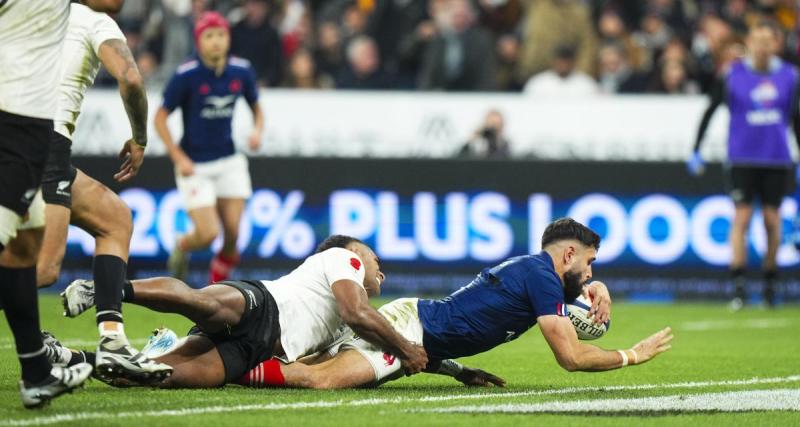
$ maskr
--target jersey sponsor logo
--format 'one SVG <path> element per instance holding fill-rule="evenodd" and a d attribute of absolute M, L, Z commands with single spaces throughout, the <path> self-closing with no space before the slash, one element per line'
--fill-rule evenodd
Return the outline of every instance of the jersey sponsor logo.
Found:
<path fill-rule="evenodd" d="M 356 271 L 360 270 L 361 264 L 361 263 L 358 259 L 354 258 L 350 258 L 350 264 Z"/>
<path fill-rule="evenodd" d="M 388 353 L 383 353 L 383 358 L 386 367 L 392 366 L 395 362 L 397 357 L 393 355 Z"/>
<path fill-rule="evenodd" d="M 230 118 L 233 116 L 234 106 L 236 99 L 236 95 L 229 95 L 225 96 L 208 96 L 205 100 L 205 106 L 200 113 L 201 117 L 207 119 Z"/>
<path fill-rule="evenodd" d="M 774 83 L 768 80 L 764 80 L 750 92 L 750 97 L 756 106 L 763 108 L 771 106 L 779 97 L 779 93 L 777 88 Z"/>
<path fill-rule="evenodd" d="M 59 181 L 57 185 L 56 192 L 56 194 L 63 196 L 70 196 L 69 188 L 70 184 L 70 181 Z"/>
<path fill-rule="evenodd" d="M 765 110 L 756 110 L 747 112 L 746 117 L 748 124 L 755 126 L 762 126 L 778 124 L 782 122 L 782 115 L 780 109 L 767 109 Z"/>

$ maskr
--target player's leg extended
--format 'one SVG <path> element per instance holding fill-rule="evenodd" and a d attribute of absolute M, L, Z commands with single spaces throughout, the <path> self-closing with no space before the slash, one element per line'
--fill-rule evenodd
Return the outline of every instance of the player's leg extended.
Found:
<path fill-rule="evenodd" d="M 305 365 L 301 363 L 294 363 L 281 366 L 281 372 L 285 380 L 285 385 L 291 387 L 322 389 L 330 389 L 353 388 L 361 386 L 374 384 L 376 379 L 374 370 L 366 358 L 356 350 L 346 350 L 337 354 L 334 358 L 316 365 Z"/>
<path fill-rule="evenodd" d="M 765 254 L 762 266 L 764 274 L 764 302 L 770 306 L 774 305 L 775 301 L 775 283 L 777 280 L 777 253 L 781 242 L 782 234 L 782 220 L 780 216 L 779 208 L 770 205 L 764 204 L 763 209 L 764 224 L 767 234 L 767 250 Z"/>
<path fill-rule="evenodd" d="M 191 335 L 176 349 L 163 356 L 156 358 L 157 361 L 172 366 L 174 370 L 172 375 L 159 385 L 164 388 L 207 388 L 224 386 L 225 380 L 225 369 L 222 359 L 213 342 L 205 336 Z"/>
<path fill-rule="evenodd" d="M 46 226 L 44 230 L 44 235 L 37 265 L 37 287 L 48 287 L 55 283 L 59 277 L 64 256 L 66 249 L 66 244 L 70 219 L 70 209 L 64 206 L 55 204 L 47 203 L 45 209 Z"/>
<path fill-rule="evenodd" d="M 210 282 L 212 283 L 227 279 L 232 271 L 239 262 L 239 254 L 237 246 L 238 235 L 241 218 L 245 205 L 245 199 L 221 198 L 217 200 L 217 210 L 222 223 L 223 233 L 223 245 L 219 253 L 212 259 L 210 267 Z"/>
<path fill-rule="evenodd" d="M 729 235 L 729 239 L 732 250 L 732 257 L 730 268 L 735 287 L 735 297 L 731 304 L 732 309 L 740 309 L 742 304 L 746 302 L 745 285 L 745 271 L 747 263 L 747 247 L 746 236 L 753 213 L 753 206 L 749 203 L 740 202 L 735 204 L 735 212 Z"/>
<path fill-rule="evenodd" d="M 180 280 L 166 277 L 130 281 L 130 290 L 126 290 L 125 301 L 146 307 L 155 311 L 180 314 L 194 322 L 208 333 L 215 333 L 238 324 L 245 310 L 245 301 L 240 291 L 227 285 L 211 285 L 199 290 L 193 289 Z"/>

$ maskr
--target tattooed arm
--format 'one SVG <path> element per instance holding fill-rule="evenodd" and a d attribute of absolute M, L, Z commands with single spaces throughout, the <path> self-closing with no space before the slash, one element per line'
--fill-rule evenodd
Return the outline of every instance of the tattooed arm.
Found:
<path fill-rule="evenodd" d="M 127 113 L 131 127 L 133 138 L 125 143 L 120 155 L 124 160 L 119 172 L 114 176 L 119 182 L 126 181 L 136 175 L 143 161 L 144 148 L 147 144 L 147 122 L 148 104 L 142 77 L 135 62 L 132 54 L 125 41 L 118 39 L 109 39 L 101 44 L 98 55 L 103 65 L 113 77 L 117 80 L 121 97 Z"/>

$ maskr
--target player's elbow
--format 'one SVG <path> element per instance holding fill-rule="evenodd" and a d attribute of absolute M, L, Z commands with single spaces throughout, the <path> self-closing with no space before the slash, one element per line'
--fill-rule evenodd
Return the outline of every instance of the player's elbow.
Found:
<path fill-rule="evenodd" d="M 572 372 L 579 371 L 581 366 L 580 362 L 575 355 L 558 355 L 557 358 L 558 363 L 565 371 Z"/>
<path fill-rule="evenodd" d="M 143 78 L 140 73 L 136 70 L 131 69 L 118 79 L 118 83 L 120 87 L 123 87 L 129 91 L 144 91 L 144 82 Z"/>

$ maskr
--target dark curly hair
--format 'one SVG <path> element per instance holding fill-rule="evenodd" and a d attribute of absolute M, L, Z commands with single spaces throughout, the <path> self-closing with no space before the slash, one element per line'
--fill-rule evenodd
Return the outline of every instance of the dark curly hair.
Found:
<path fill-rule="evenodd" d="M 548 225 L 543 234 L 542 239 L 542 246 L 543 248 L 551 244 L 564 240 L 576 240 L 588 247 L 593 247 L 598 251 L 600 244 L 600 238 L 598 234 L 584 225 L 568 217 L 559 219 Z"/>
<path fill-rule="evenodd" d="M 315 253 L 320 253 L 331 248 L 346 248 L 349 244 L 354 243 L 363 243 L 362 241 L 356 238 L 350 236 L 342 235 L 332 235 L 327 238 L 317 246 Z"/>

